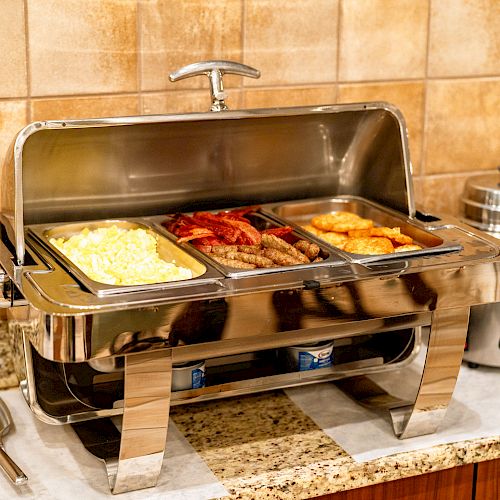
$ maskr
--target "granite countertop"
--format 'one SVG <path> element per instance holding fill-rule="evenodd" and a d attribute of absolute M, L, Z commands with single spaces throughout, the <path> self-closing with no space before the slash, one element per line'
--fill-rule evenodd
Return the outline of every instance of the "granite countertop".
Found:
<path fill-rule="evenodd" d="M 500 370 L 485 368 L 473 370 L 463 365 L 446 425 L 460 430 L 445 437 L 445 443 L 436 445 L 441 435 L 403 440 L 408 451 L 394 453 L 391 448 L 382 456 L 361 461 L 346 451 L 351 445 L 343 446 L 346 430 L 341 424 L 336 431 L 340 439 L 333 439 L 329 428 L 321 429 L 317 411 L 321 407 L 334 424 L 342 420 L 349 425 L 361 425 L 364 429 L 379 428 L 379 436 L 368 442 L 367 450 L 379 440 L 399 443 L 390 430 L 389 419 L 379 415 L 357 413 L 356 404 L 339 403 L 334 391 L 340 392 L 334 385 L 328 383 L 175 407 L 171 409 L 171 426 L 166 456 L 159 484 L 156 488 L 119 495 L 121 499 L 201 500 L 210 498 L 235 499 L 304 499 L 422 474 L 471 463 L 500 458 L 500 406 L 489 398 L 500 397 Z M 111 498 L 104 466 L 83 448 L 70 426 L 51 426 L 38 421 L 30 412 L 18 389 L 2 390 L 0 395 L 9 405 L 16 418 L 16 430 L 5 439 L 6 446 L 30 479 L 28 487 L 15 488 L 0 480 L 0 498 L 29 498 L 58 500 L 80 494 L 89 499 Z M 474 386 L 480 386 L 489 393 L 478 393 L 478 402 L 473 402 Z M 306 405 L 314 396 L 319 402 L 316 409 Z M 469 435 L 470 430 L 476 437 L 469 439 L 455 438 Z M 481 430 L 481 419 L 490 425 Z M 461 422 L 462 415 L 466 415 L 465 424 Z M 325 400 L 338 408 L 325 405 Z"/>
<path fill-rule="evenodd" d="M 12 353 L 12 348 L 8 331 L 7 324 L 3 317 L 0 316 L 0 389 L 3 389 L 15 386 L 17 383 L 17 379 L 14 373 L 14 369 Z"/>
<path fill-rule="evenodd" d="M 172 417 L 179 429 L 229 492 L 225 499 L 303 499 L 417 475 L 471 463 L 500 458 L 500 436 L 491 437 L 435 446 L 422 450 L 401 453 L 361 463 L 357 462 L 298 408 L 288 396 L 280 391 L 258 395 L 174 409 Z"/>

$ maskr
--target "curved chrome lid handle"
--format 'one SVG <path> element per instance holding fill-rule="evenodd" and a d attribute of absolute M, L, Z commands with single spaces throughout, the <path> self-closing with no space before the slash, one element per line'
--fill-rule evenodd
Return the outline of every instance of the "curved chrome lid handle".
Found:
<path fill-rule="evenodd" d="M 224 91 L 222 78 L 224 74 L 229 73 L 255 78 L 260 78 L 260 71 L 247 65 L 231 61 L 217 60 L 213 60 L 194 63 L 183 67 L 176 71 L 170 74 L 169 79 L 173 82 L 193 76 L 204 75 L 208 76 L 210 83 L 210 88 L 212 100 L 211 111 L 218 112 L 228 109 L 225 103 L 226 94 Z"/>

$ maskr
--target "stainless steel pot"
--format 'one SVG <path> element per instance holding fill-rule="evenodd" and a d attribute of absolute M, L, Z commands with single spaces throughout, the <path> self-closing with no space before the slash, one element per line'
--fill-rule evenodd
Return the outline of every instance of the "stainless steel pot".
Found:
<path fill-rule="evenodd" d="M 461 200 L 462 212 L 467 222 L 473 226 L 491 234 L 496 237 L 500 237 L 500 172 L 498 173 L 484 174 L 470 177 L 466 182 L 463 195 Z"/>

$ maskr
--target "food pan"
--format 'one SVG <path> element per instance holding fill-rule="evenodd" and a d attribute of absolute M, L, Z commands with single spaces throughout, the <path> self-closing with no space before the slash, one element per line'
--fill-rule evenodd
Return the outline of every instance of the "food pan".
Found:
<path fill-rule="evenodd" d="M 135 220 L 100 220 L 83 222 L 28 226 L 28 235 L 33 237 L 49 249 L 59 263 L 85 287 L 94 294 L 100 296 L 119 293 L 141 291 L 168 287 L 185 286 L 195 281 L 199 285 L 201 280 L 193 278 L 202 278 L 212 282 L 214 277 L 207 267 L 163 234 L 156 230 L 146 222 Z M 152 283 L 141 283 L 129 285 L 117 285 L 100 282 L 90 277 L 49 240 L 53 238 L 61 238 L 65 239 L 78 234 L 85 229 L 92 231 L 101 228 L 110 228 L 114 226 L 126 230 L 143 229 L 149 234 L 153 235 L 157 242 L 157 253 L 164 262 L 174 263 L 178 266 L 188 269 L 191 273 L 190 278 Z"/>
<path fill-rule="evenodd" d="M 320 250 L 318 256 L 320 260 L 316 262 L 311 262 L 291 264 L 277 264 L 273 267 L 258 267 L 254 269 L 247 269 L 234 267 L 222 262 L 222 259 L 218 259 L 208 252 L 208 254 L 199 249 L 195 250 L 201 254 L 200 258 L 208 259 L 211 265 L 221 270 L 224 275 L 228 277 L 237 277 L 259 275 L 301 269 L 301 270 L 319 267 L 327 267 L 338 266 L 346 264 L 345 258 L 337 253 L 332 251 L 325 245 L 309 237 L 308 234 L 292 227 L 292 231 L 286 235 L 285 240 L 292 245 L 299 240 L 305 240 L 311 243 L 317 244 Z M 259 231 L 279 229 L 287 226 L 274 219 L 267 214 L 261 212 L 259 208 L 256 209 L 245 214 L 245 218 L 249 221 L 252 226 Z M 160 222 L 166 229 L 176 215 L 169 215 Z M 188 245 L 194 248 L 191 243 L 179 243 L 182 245 Z M 172 237 L 176 237 L 174 233 Z"/>
<path fill-rule="evenodd" d="M 462 250 L 462 245 L 447 242 L 434 233 L 420 227 L 409 219 L 393 211 L 361 198 L 350 196 L 343 197 L 312 199 L 288 203 L 270 204 L 263 207 L 263 212 L 268 212 L 286 223 L 288 222 L 302 228 L 310 224 L 313 217 L 323 214 L 328 214 L 340 211 L 353 213 L 365 219 L 372 219 L 375 227 L 382 226 L 391 228 L 399 227 L 401 232 L 413 239 L 413 243 L 419 245 L 422 249 L 377 255 L 350 253 L 326 243 L 330 247 L 347 256 L 349 260 L 361 263 L 383 260 L 389 260 L 433 254 L 453 252 Z"/>

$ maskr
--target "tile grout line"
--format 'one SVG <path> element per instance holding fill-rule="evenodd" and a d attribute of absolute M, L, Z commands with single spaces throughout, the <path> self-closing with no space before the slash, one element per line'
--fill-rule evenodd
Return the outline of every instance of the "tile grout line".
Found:
<path fill-rule="evenodd" d="M 429 68 L 431 28 L 432 0 L 429 0 L 428 6 L 427 27 L 425 62 L 425 71 L 423 103 L 422 102 L 423 112 L 422 137 L 421 152 L 419 171 L 419 175 L 422 179 L 425 175 L 427 159 L 427 140 L 428 124 L 427 107 L 428 93 L 429 77 L 428 79 Z"/>
<path fill-rule="evenodd" d="M 430 173 L 424 176 L 427 179 L 432 180 L 432 179 L 436 180 L 448 178 L 459 178 L 464 176 L 468 176 L 480 173 L 497 172 L 498 170 L 493 167 L 489 168 L 484 168 L 472 170 L 467 170 L 456 172 Z M 423 177 L 420 177 L 421 181 Z"/>
<path fill-rule="evenodd" d="M 137 72 L 136 76 L 137 94 L 137 110 L 139 115 L 142 115 L 144 107 L 143 105 L 142 84 L 142 70 L 143 66 L 142 47 L 142 13 L 141 0 L 137 0 L 136 5 L 137 9 L 136 14 L 136 58 L 137 66 L 136 70 Z"/>
<path fill-rule="evenodd" d="M 343 9 L 342 8 L 342 0 L 338 0 L 337 11 L 337 46 L 336 61 L 335 84 L 335 98 L 334 102 L 338 103 L 339 96 L 340 64 L 341 59 L 340 55 L 341 45 L 342 16 Z"/>
<path fill-rule="evenodd" d="M 31 100 L 31 94 L 32 90 L 31 79 L 30 53 L 29 32 L 28 7 L 28 0 L 24 0 L 24 23 L 25 45 L 25 52 L 26 88 L 27 92 L 26 99 L 26 112 L 25 116 L 27 123 L 31 123 L 32 119 Z"/>
<path fill-rule="evenodd" d="M 388 85 L 396 83 L 414 83 L 432 81 L 444 81 L 453 82 L 473 80 L 489 81 L 496 80 L 500 80 L 500 73 L 499 75 L 477 76 L 463 77 L 465 76 L 444 78 L 438 77 L 426 77 L 379 80 L 353 81 L 341 81 L 305 82 L 285 84 L 273 84 L 249 87 L 248 90 L 266 90 L 296 88 L 330 88 L 334 84 L 358 86 L 365 85 Z M 68 99 L 110 97 L 130 96 L 137 95 L 138 91 L 126 92 L 119 92 L 77 93 L 70 94 L 38 95 L 35 97 L 31 95 L 7 97 L 0 97 L 0 102 L 24 99 L 39 100 Z M 199 88 L 181 89 L 171 90 L 161 89 L 145 90 L 140 92 L 142 95 L 164 93 L 206 90 L 200 86 Z M 230 87 L 228 88 L 237 90 L 241 87 Z"/>
<path fill-rule="evenodd" d="M 246 0 L 240 0 L 241 11 L 240 28 L 241 59 L 242 63 L 246 65 L 245 48 L 245 43 L 246 33 L 245 28 L 246 6 Z M 241 77 L 239 88 L 240 92 L 239 101 L 239 108 L 242 109 L 246 107 L 246 97 L 244 81 L 244 77 Z"/>

